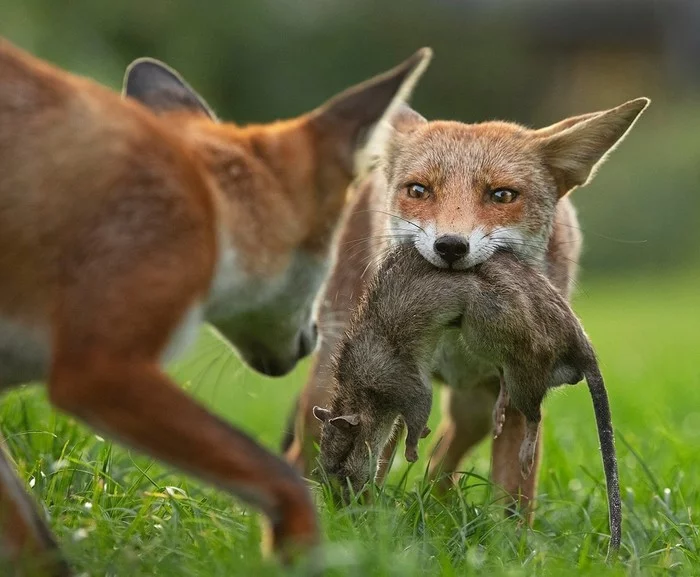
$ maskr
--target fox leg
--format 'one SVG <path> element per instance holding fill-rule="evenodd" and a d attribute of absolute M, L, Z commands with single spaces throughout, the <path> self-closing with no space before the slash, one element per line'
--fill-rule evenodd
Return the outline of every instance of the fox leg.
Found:
<path fill-rule="evenodd" d="M 285 463 L 258 445 L 255 441 L 205 410 L 186 395 L 152 362 L 94 354 L 83 358 L 79 364 L 58 357 L 51 375 L 50 390 L 51 399 L 56 406 L 80 418 L 93 427 L 153 456 L 168 462 L 239 496 L 263 510 L 271 521 L 271 544 L 273 551 L 283 551 L 288 545 L 307 546 L 315 544 L 318 538 L 314 506 L 303 480 Z"/>
<path fill-rule="evenodd" d="M 525 426 L 522 430 L 522 439 L 518 453 L 518 458 L 522 480 L 527 481 L 532 471 L 538 449 L 539 427 L 541 420 L 541 405 L 547 388 L 546 384 L 530 379 L 526 374 L 522 375 L 517 371 L 511 371 L 507 378 L 511 405 L 519 410 L 525 418 Z M 505 384 L 505 379 L 501 382 Z"/>
<path fill-rule="evenodd" d="M 505 418 L 503 428 L 500 435 L 493 441 L 492 450 L 492 477 L 494 484 L 501 488 L 508 500 L 517 505 L 525 515 L 528 523 L 532 523 L 533 516 L 532 501 L 535 497 L 541 453 L 541 424 L 536 424 L 534 431 L 534 443 L 530 450 L 532 455 L 528 457 L 530 464 L 529 471 L 525 477 L 521 471 L 521 456 L 520 452 L 526 439 L 532 435 L 532 427 L 528 424 L 524 414 L 508 405 L 505 412 Z M 509 506 L 510 512 L 514 510 Z"/>
<path fill-rule="evenodd" d="M 296 402 L 289 419 L 292 423 L 291 433 L 285 441 L 283 448 L 285 460 L 291 464 L 303 475 L 308 477 L 316 466 L 317 446 L 320 442 L 321 427 L 319 421 L 313 415 L 312 410 L 314 406 L 327 407 L 330 399 L 331 375 L 329 365 L 331 352 L 328 344 L 322 341 L 321 347 L 315 355 L 308 379 Z"/>
<path fill-rule="evenodd" d="M 21 482 L 17 477 L 4 451 L 0 448 L 0 548 L 3 556 L 11 562 L 16 569 L 15 576 L 19 577 L 25 575 L 21 570 L 21 566 L 31 569 L 28 574 L 44 577 L 69 577 L 71 572 L 62 557 L 52 533 L 39 513 L 31 498 L 24 489 Z"/>
<path fill-rule="evenodd" d="M 445 388 L 443 392 L 443 418 L 438 431 L 438 443 L 434 450 L 429 473 L 430 478 L 436 479 L 440 474 L 445 475 L 436 486 L 440 492 L 450 487 L 460 462 L 468 451 L 486 436 L 493 425 L 495 391 L 499 390 L 500 377 L 485 378 L 479 385 L 456 389 Z M 527 436 L 527 424 L 524 415 L 509 404 L 504 404 L 501 419 L 503 424 L 499 436 L 492 441 L 492 480 L 507 499 L 521 508 L 530 524 L 533 518 L 531 502 L 535 497 L 541 451 L 541 426 L 537 426 L 534 436 L 534 453 L 530 459 L 531 467 L 527 476 L 523 478 L 520 463 L 520 451 Z M 513 508 L 509 506 L 509 512 L 513 513 Z"/>
<path fill-rule="evenodd" d="M 469 389 L 452 389 L 445 387 L 442 393 L 442 412 L 443 416 L 435 437 L 439 439 L 433 451 L 428 475 L 432 479 L 439 479 L 437 486 L 438 491 L 446 491 L 454 482 L 459 465 L 466 453 L 470 450 L 488 434 L 492 425 L 492 410 L 494 402 L 494 384 L 491 378 Z"/>
<path fill-rule="evenodd" d="M 539 432 L 539 420 L 537 421 L 526 420 L 526 433 L 519 452 L 519 460 L 523 479 L 527 479 L 531 472 L 534 464 Z"/>
<path fill-rule="evenodd" d="M 106 235 L 97 238 L 72 263 L 68 254 L 62 263 L 64 269 L 52 316 L 53 325 L 52 360 L 48 382 L 49 397 L 54 405 L 120 441 L 215 484 L 263 510 L 270 522 L 269 539 L 272 549 L 285 557 L 293 548 L 312 546 L 319 538 L 314 506 L 304 481 L 289 465 L 260 446 L 254 440 L 215 416 L 186 395 L 160 368 L 161 359 L 192 315 L 208 292 L 215 256 L 191 222 L 159 223 L 170 227 L 167 242 L 151 232 L 142 235 L 141 219 L 111 222 Z M 149 228 L 157 225 L 151 218 Z"/>

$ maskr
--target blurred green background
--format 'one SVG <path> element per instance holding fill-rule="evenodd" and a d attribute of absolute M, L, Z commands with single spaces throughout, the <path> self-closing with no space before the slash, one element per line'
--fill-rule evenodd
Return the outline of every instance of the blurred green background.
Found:
<path fill-rule="evenodd" d="M 590 186 L 574 193 L 586 239 L 583 274 L 658 273 L 661 269 L 700 267 L 700 4 L 697 0 L 468 0 L 351 0 L 210 0 L 206 2 L 155 0 L 72 0 L 0 0 L 0 33 L 26 49 L 65 68 L 118 88 L 127 63 L 144 54 L 162 59 L 178 69 L 225 119 L 243 123 L 289 117 L 310 109 L 343 88 L 398 63 L 421 45 L 433 46 L 436 58 L 415 93 L 414 105 L 428 117 L 475 121 L 500 117 L 539 127 L 572 114 L 611 107 L 636 96 L 650 96 L 654 102 L 637 126 Z"/>
<path fill-rule="evenodd" d="M 498 118 L 540 127 L 567 116 L 610 107 L 641 95 L 652 97 L 652 105 L 588 188 L 573 192 L 586 242 L 575 306 L 598 349 L 610 391 L 616 424 L 627 525 L 625 540 L 636 547 L 628 566 L 666 565 L 669 550 L 698 559 L 698 528 L 689 521 L 699 506 L 697 445 L 700 438 L 700 373 L 697 361 L 700 335 L 700 0 L 210 0 L 206 2 L 151 0 L 0 0 L 0 34 L 44 59 L 118 89 L 126 66 L 135 57 L 148 55 L 162 59 L 180 71 L 224 119 L 240 123 L 262 122 L 304 113 L 346 87 L 397 64 L 420 46 L 432 46 L 436 57 L 415 93 L 414 105 L 430 119 L 445 118 L 469 122 Z M 50 417 L 43 393 L 32 388 L 7 398 L 0 409 L 0 424 L 24 479 L 39 479 L 33 494 L 50 506 L 56 531 L 78 565 L 96 575 L 105 564 L 141 568 L 137 575 L 171 574 L 161 560 L 170 555 L 171 568 L 211 566 L 191 573 L 211 575 L 251 574 L 230 551 L 246 548 L 245 562 L 254 564 L 258 539 L 235 509 L 223 531 L 196 527 L 191 536 L 180 526 L 161 537 L 158 529 L 133 529 L 134 510 L 153 526 L 141 472 L 120 450 L 109 472 L 121 486 L 116 509 L 100 515 L 94 484 L 82 484 L 71 468 L 55 469 L 66 453 L 107 471 L 94 455 L 101 443 L 63 418 Z M 308 361 L 285 379 L 264 379 L 241 365 L 228 346 L 205 331 L 194 352 L 171 368 L 176 379 L 219 414 L 240 425 L 269 447 L 277 447 L 293 396 L 307 377 Z M 585 387 L 568 387 L 548 401 L 541 493 L 554 503 L 541 509 L 536 526 L 557 535 L 564 529 L 575 542 L 586 523 L 577 522 L 576 507 L 587 502 L 601 475 L 590 402 Z M 465 467 L 485 475 L 489 466 L 489 446 L 484 443 Z M 668 510 L 689 527 L 689 539 L 664 526 Z M 39 410 L 27 423 L 17 399 Z M 577 556 L 552 540 L 551 556 Z M 513 555 L 496 548 L 491 557 L 498 566 Z M 337 519 L 325 518 L 329 534 L 338 541 Z M 382 550 L 374 536 L 365 538 L 368 551 Z M 605 511 L 600 495 L 594 501 L 602 519 Z M 201 553 L 193 544 L 202 533 Z M 350 529 L 343 539 L 358 539 Z M 216 501 L 217 515 L 226 508 Z M 420 476 L 424 461 L 413 472 Z"/>

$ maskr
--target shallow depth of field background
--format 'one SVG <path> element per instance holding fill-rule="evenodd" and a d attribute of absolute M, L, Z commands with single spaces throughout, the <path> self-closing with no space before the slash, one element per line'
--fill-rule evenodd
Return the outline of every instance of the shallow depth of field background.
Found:
<path fill-rule="evenodd" d="M 586 242 L 575 305 L 600 353 L 616 423 L 626 521 L 624 563 L 611 574 L 663 571 L 691 574 L 700 557 L 700 367 L 700 4 L 695 0 L 471 0 L 396 1 L 352 0 L 212 0 L 208 2 L 0 0 L 0 34 L 40 57 L 118 89 L 127 63 L 146 54 L 175 66 L 224 119 L 241 123 L 271 121 L 307 111 L 342 89 L 398 63 L 422 45 L 432 46 L 436 55 L 412 102 L 429 119 L 445 118 L 470 122 L 498 118 L 540 127 L 570 115 L 611 107 L 635 97 L 648 95 L 653 103 L 589 187 L 573 192 Z M 76 565 L 90 575 L 251 575 L 276 574 L 278 570 L 259 561 L 257 520 L 236 501 L 94 437 L 89 431 L 49 411 L 41 388 L 31 387 L 8 396 L 0 406 L 0 425 L 24 479 L 52 515 L 52 524 Z M 405 489 L 389 492 L 375 511 L 358 511 L 359 520 L 321 505 L 324 524 L 335 547 L 333 575 L 568 574 L 572 565 L 585 574 L 604 549 L 606 524 L 602 475 L 590 402 L 584 386 L 558 393 L 546 403 L 545 454 L 540 487 L 542 503 L 534 532 L 524 533 L 490 509 L 484 488 L 464 492 L 442 507 L 413 489 L 423 470 L 414 466 Z M 214 410 L 276 449 L 292 397 L 305 380 L 306 363 L 285 379 L 264 379 L 241 367 L 229 348 L 205 333 L 195 352 L 171 369 L 178 380 Z M 488 447 L 485 443 L 465 465 L 475 483 L 489 472 Z M 404 464 L 397 461 L 392 484 L 400 482 Z"/>

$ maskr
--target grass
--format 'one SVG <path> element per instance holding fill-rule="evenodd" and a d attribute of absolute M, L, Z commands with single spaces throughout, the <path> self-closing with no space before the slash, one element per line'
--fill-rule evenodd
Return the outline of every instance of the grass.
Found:
<path fill-rule="evenodd" d="M 625 520 L 621 562 L 609 569 L 601 565 L 607 545 L 606 498 L 591 405 L 585 386 L 570 387 L 552 396 L 545 405 L 545 449 L 536 522 L 531 531 L 502 518 L 501 506 L 492 501 L 489 483 L 489 443 L 483 443 L 465 464 L 466 475 L 460 489 L 441 502 L 430 496 L 423 478 L 424 460 L 410 468 L 398 457 L 390 479 L 372 507 L 335 508 L 321 487 L 314 489 L 327 542 L 325 561 L 330 576 L 507 575 L 693 575 L 700 564 L 700 462 L 698 451 L 700 444 L 700 305 L 697 276 L 653 280 L 646 278 L 584 283 L 575 305 L 598 349 L 609 390 L 617 434 Z M 45 509 L 71 563 L 84 575 L 173 576 L 269 576 L 287 574 L 274 563 L 259 558 L 259 517 L 239 501 L 96 436 L 76 422 L 49 410 L 43 388 L 29 387 L 7 394 L 0 408 L 0 425 L 22 478 Z M 243 427 L 271 448 L 276 448 L 291 399 L 305 379 L 305 365 L 283 380 L 260 379 L 241 366 L 225 345 L 205 333 L 190 358 L 171 369 L 177 380 L 219 414 Z M 303 566 L 288 571 L 289 575 L 304 575 Z"/>

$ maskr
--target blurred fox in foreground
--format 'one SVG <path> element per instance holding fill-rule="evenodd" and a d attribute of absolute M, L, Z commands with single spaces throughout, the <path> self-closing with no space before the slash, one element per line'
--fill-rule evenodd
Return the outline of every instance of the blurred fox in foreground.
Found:
<path fill-rule="evenodd" d="M 315 511 L 305 484 L 291 467 L 187 397 L 160 368 L 194 339 L 202 319 L 211 321 L 254 369 L 273 376 L 286 373 L 316 345 L 311 305 L 330 264 L 331 242 L 354 170 L 354 156 L 379 120 L 406 97 L 431 58 L 425 48 L 394 69 L 338 95 L 320 108 L 289 121 L 243 128 L 218 123 L 207 105 L 174 71 L 153 60 L 136 61 L 125 78 L 125 99 L 91 82 L 55 69 L 0 39 L 0 389 L 35 380 L 46 380 L 52 403 L 105 433 L 233 492 L 263 510 L 271 521 L 271 547 L 281 554 L 319 541 Z M 54 541 L 3 457 L 0 461 L 0 520 L 4 525 L 2 548 L 14 558 L 47 552 L 46 573 L 62 576 L 69 571 L 55 553 Z"/>
<path fill-rule="evenodd" d="M 328 405 L 333 351 L 346 329 L 351 310 L 360 300 L 379 260 L 393 243 L 411 244 L 433 267 L 464 270 L 485 261 L 503 247 L 542 271 L 564 297 L 569 298 L 576 274 L 581 244 L 580 228 L 568 192 L 587 183 L 608 154 L 620 143 L 650 101 L 642 97 L 605 111 L 575 116 L 536 131 L 507 121 L 470 124 L 447 121 L 428 121 L 407 106 L 391 118 L 391 125 L 376 133 L 377 166 L 354 189 L 354 199 L 338 238 L 336 262 L 321 303 L 320 322 L 321 346 L 310 378 L 297 403 L 295 420 L 283 442 L 287 459 L 307 474 L 313 469 L 320 430 L 311 407 Z M 431 460 L 431 478 L 443 473 L 442 488 L 447 488 L 465 453 L 489 433 L 500 380 L 495 367 L 467 353 L 453 330 L 440 338 L 433 360 L 433 377 L 449 385 L 444 394 L 443 421 L 438 432 L 438 445 Z M 509 408 L 502 433 L 494 440 L 492 452 L 492 479 L 512 498 L 526 506 L 535 495 L 541 435 L 537 435 L 534 467 L 524 480 L 521 475 L 518 453 L 527 432 L 524 415 Z M 385 473 L 380 467 L 378 479 Z"/>

